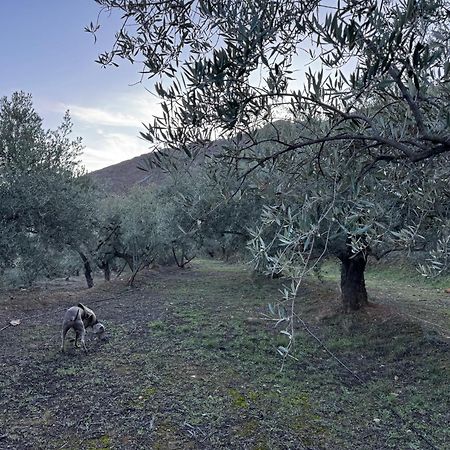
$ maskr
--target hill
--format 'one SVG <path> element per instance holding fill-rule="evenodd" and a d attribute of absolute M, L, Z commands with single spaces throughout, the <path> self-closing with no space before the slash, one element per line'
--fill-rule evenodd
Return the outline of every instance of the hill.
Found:
<path fill-rule="evenodd" d="M 89 177 L 102 189 L 110 193 L 121 194 L 128 192 L 133 187 L 139 185 L 160 185 L 167 178 L 167 174 L 162 170 L 158 168 L 154 168 L 144 171 L 138 167 L 147 167 L 145 160 L 150 154 L 143 154 L 143 155 L 115 164 L 93 172 L 89 173 Z"/>
<path fill-rule="evenodd" d="M 133 186 L 140 185 L 160 185 L 166 181 L 168 174 L 161 169 L 155 167 L 146 171 L 139 169 L 139 167 L 148 167 L 144 160 L 152 154 L 148 153 L 104 168 L 88 174 L 96 183 L 101 188 L 111 193 L 120 194 L 128 192 Z M 197 154 L 194 160 L 186 159 L 183 154 L 174 156 L 179 168 L 183 166 L 191 168 L 198 166 L 207 158 L 218 154 L 230 141 L 222 138 L 208 144 L 200 144 L 200 148 L 197 147 L 198 144 L 192 144 L 191 152 Z M 277 133 L 281 132 L 288 135 L 297 134 L 304 129 L 303 125 L 298 123 L 293 123 L 283 120 L 278 120 L 273 123 L 265 126 L 259 130 L 260 138 L 264 137 L 271 137 L 275 139 Z M 242 141 L 242 145 L 248 144 L 250 141 Z M 252 151 L 257 152 L 257 147 Z"/>

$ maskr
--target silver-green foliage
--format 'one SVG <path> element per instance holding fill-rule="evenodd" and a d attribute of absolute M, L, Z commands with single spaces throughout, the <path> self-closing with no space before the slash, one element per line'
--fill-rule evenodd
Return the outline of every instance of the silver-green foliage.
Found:
<path fill-rule="evenodd" d="M 56 130 L 44 130 L 41 119 L 34 109 L 31 96 L 22 92 L 12 94 L 10 99 L 3 97 L 0 101 L 0 270 L 17 268 L 22 274 L 26 282 L 30 282 L 39 275 L 52 273 L 54 262 L 50 256 L 69 248 L 77 248 L 90 237 L 92 204 L 88 187 L 78 163 L 78 157 L 81 150 L 81 140 L 69 138 L 72 126 L 69 115 L 65 115 L 61 124 Z"/>
<path fill-rule="evenodd" d="M 164 254 L 168 243 L 167 228 L 164 215 L 161 209 L 156 195 L 150 190 L 136 189 L 126 196 L 120 197 L 110 197 L 101 201 L 99 217 L 101 222 L 110 226 L 111 232 L 103 250 L 109 252 L 112 257 L 118 257 L 124 259 L 128 264 L 131 270 L 139 270 L 144 266 L 156 260 Z"/>
<path fill-rule="evenodd" d="M 249 227 L 254 225 L 258 219 L 262 204 L 261 199 L 255 185 L 251 185 L 249 180 L 244 184 L 231 179 L 221 172 L 207 166 L 184 175 L 178 175 L 174 182 L 166 187 L 165 191 L 171 200 L 173 207 L 173 216 L 178 234 L 174 241 L 188 241 L 201 252 L 205 252 L 227 258 L 232 255 L 241 254 L 245 249 L 245 244 L 249 237 Z"/>
<path fill-rule="evenodd" d="M 162 76 L 155 89 L 162 99 L 162 114 L 149 124 L 143 136 L 161 150 L 154 157 L 155 164 L 166 165 L 181 151 L 191 158 L 203 153 L 217 137 L 226 137 L 219 152 L 214 146 L 212 158 L 225 163 L 226 173 L 245 179 L 268 180 L 271 186 L 260 225 L 254 227 L 252 245 L 256 262 L 271 272 L 282 270 L 297 278 L 324 253 L 333 253 L 346 261 L 357 256 L 382 255 L 399 249 L 422 250 L 439 243 L 424 269 L 444 268 L 449 224 L 448 198 L 450 135 L 450 37 L 448 0 L 344 1 L 329 9 L 329 3 L 283 0 L 233 1 L 130 1 L 98 0 L 105 10 L 119 10 L 123 15 L 123 26 L 111 51 L 100 56 L 99 63 L 113 64 L 122 58 L 132 61 L 143 60 L 143 73 L 149 77 Z M 303 70 L 303 63 L 320 62 L 316 66 Z M 98 24 L 93 25 L 87 31 L 98 32 Z M 304 81 L 295 77 L 303 72 Z"/>
<path fill-rule="evenodd" d="M 226 257 L 245 250 L 245 244 L 249 236 L 248 229 L 258 217 L 257 198 L 250 192 L 243 192 L 231 202 L 229 190 L 236 189 L 236 182 L 230 185 L 228 177 L 218 180 L 216 173 L 212 179 L 211 174 L 202 170 L 196 170 L 191 173 L 181 174 L 160 187 L 139 188 L 122 197 L 110 197 L 103 200 L 99 212 L 99 240 L 102 244 L 97 249 L 97 256 L 100 260 L 119 258 L 123 259 L 133 271 L 138 270 L 151 262 L 163 263 L 176 262 L 181 265 L 191 258 L 199 254 L 208 253 Z"/>

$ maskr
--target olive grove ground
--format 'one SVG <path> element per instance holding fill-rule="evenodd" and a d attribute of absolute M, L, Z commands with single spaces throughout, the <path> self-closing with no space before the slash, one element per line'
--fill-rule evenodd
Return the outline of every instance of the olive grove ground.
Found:
<path fill-rule="evenodd" d="M 124 280 L 98 284 L 91 291 L 84 288 L 82 280 L 51 282 L 26 290 L 0 292 L 0 330 L 12 319 L 22 319 L 21 324 L 0 331 L 0 449 L 10 449 L 390 449 L 444 449 L 449 440 L 449 298 L 441 286 L 419 285 L 416 278 L 395 269 L 375 268 L 368 275 L 369 296 L 375 305 L 359 313 L 342 315 L 336 287 L 337 270 L 327 264 L 323 280 L 309 279 L 303 286 L 297 303 L 299 314 L 311 330 L 362 382 L 353 376 L 299 325 L 294 353 L 280 373 L 281 362 L 275 349 L 284 339 L 265 318 L 268 303 L 277 299 L 282 280 L 271 281 L 254 278 L 244 266 L 197 260 L 189 270 L 163 269 L 141 273 L 134 288 L 127 288 Z M 60 353 L 60 328 L 64 309 L 80 301 L 93 308 L 109 330 L 105 341 L 88 341 L 89 355 L 73 349 Z"/>

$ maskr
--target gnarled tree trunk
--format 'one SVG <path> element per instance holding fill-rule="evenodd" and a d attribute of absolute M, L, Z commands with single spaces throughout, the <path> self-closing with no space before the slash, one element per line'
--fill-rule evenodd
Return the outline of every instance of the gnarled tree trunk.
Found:
<path fill-rule="evenodd" d="M 110 281 L 111 273 L 111 271 L 109 261 L 103 261 L 101 267 L 103 271 L 105 281 Z"/>
<path fill-rule="evenodd" d="M 349 252 L 340 256 L 341 264 L 341 295 L 345 311 L 353 310 L 357 310 L 368 304 L 368 301 L 364 274 L 367 262 L 367 257 L 365 253 L 361 252 L 353 255 Z"/>
<path fill-rule="evenodd" d="M 92 275 L 92 269 L 89 260 L 83 252 L 79 250 L 77 250 L 77 251 L 81 258 L 83 262 L 84 268 L 84 272 L 88 288 L 92 288 L 94 285 L 94 283 Z"/>
<path fill-rule="evenodd" d="M 193 260 L 196 256 L 195 254 L 191 257 L 186 256 L 183 249 L 181 249 L 181 254 L 179 259 L 177 256 L 176 250 L 174 246 L 172 246 L 172 251 L 175 262 L 179 268 L 184 269 L 189 262 Z"/>

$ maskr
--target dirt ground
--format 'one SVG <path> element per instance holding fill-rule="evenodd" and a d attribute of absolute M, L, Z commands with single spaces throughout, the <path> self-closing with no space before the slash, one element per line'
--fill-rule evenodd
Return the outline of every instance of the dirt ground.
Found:
<path fill-rule="evenodd" d="M 398 301 L 393 312 L 392 300 L 378 293 L 378 305 L 359 315 L 341 315 L 333 282 L 309 281 L 301 293 L 299 312 L 326 349 L 307 333 L 299 331 L 293 359 L 287 361 L 283 371 L 275 348 L 285 342 L 271 322 L 264 320 L 268 303 L 277 300 L 282 281 L 255 280 L 243 267 L 214 262 L 198 261 L 189 270 L 163 269 L 143 272 L 132 289 L 122 279 L 106 283 L 98 280 L 94 289 L 85 289 L 82 280 L 55 280 L 29 289 L 0 292 L 0 449 L 386 449 L 445 449 L 449 441 L 449 347 L 445 331 L 447 322 L 441 321 L 437 329 L 398 315 L 402 302 Z M 60 352 L 60 328 L 65 309 L 80 302 L 92 308 L 107 328 L 104 340 L 87 339 L 88 355 L 68 344 L 66 354 Z M 21 319 L 20 326 L 7 326 L 11 319 Z"/>

